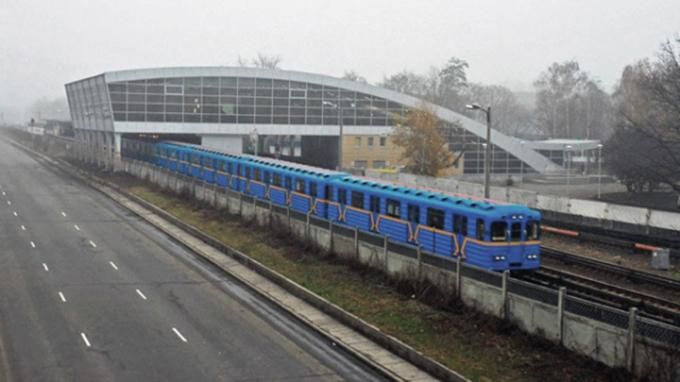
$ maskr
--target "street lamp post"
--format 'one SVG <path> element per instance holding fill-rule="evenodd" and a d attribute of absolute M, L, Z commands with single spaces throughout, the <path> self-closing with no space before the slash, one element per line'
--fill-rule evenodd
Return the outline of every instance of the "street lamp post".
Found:
<path fill-rule="evenodd" d="M 599 144 L 597 145 L 598 151 L 598 181 L 597 194 L 597 198 L 600 199 L 601 195 L 601 186 L 602 166 L 602 152 L 603 144 Z"/>
<path fill-rule="evenodd" d="M 567 172 L 566 176 L 567 186 L 567 196 L 571 195 L 570 194 L 570 180 L 571 160 L 571 152 L 572 146 L 570 145 L 566 145 L 565 148 L 565 153 L 567 164 Z"/>
<path fill-rule="evenodd" d="M 484 173 L 484 198 L 488 199 L 490 196 L 490 159 L 491 137 L 491 107 L 489 106 L 485 108 L 476 103 L 466 105 L 466 108 L 472 110 L 479 110 L 483 111 L 486 115 L 486 140 L 487 144 L 485 148 Z"/>
<path fill-rule="evenodd" d="M 520 185 L 523 185 L 523 179 L 524 165 L 524 161 L 522 160 L 520 160 Z M 521 140 L 520 143 L 522 147 L 522 152 L 524 151 L 524 147 L 525 141 Z"/>
<path fill-rule="evenodd" d="M 258 133 L 257 128 L 255 128 L 251 131 L 250 136 L 251 142 L 254 146 L 254 155 L 257 156 L 258 156 L 258 148 L 259 144 L 258 139 Z"/>
<path fill-rule="evenodd" d="M 343 154 L 343 136 L 344 138 L 343 129 L 343 125 L 344 111 L 342 106 L 340 102 L 336 103 L 328 101 L 323 101 L 322 104 L 324 106 L 329 106 L 335 108 L 338 112 L 338 125 L 339 129 L 338 144 L 337 151 L 338 149 L 338 160 L 337 169 L 339 172 L 342 168 Z M 352 102 L 351 106 L 353 109 L 356 105 Z"/>

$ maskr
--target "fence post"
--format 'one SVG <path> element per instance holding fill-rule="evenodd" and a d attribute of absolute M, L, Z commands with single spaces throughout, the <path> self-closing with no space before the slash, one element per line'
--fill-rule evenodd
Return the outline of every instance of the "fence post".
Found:
<path fill-rule="evenodd" d="M 388 237 L 386 234 L 384 237 L 383 249 L 384 259 L 384 268 L 385 274 L 388 274 Z"/>
<path fill-rule="evenodd" d="M 308 243 L 309 242 L 311 241 L 310 236 L 311 236 L 310 229 L 310 221 L 311 211 L 306 214 L 305 237 L 305 239 Z"/>
<path fill-rule="evenodd" d="M 507 286 L 508 284 L 509 270 L 505 270 L 502 274 L 502 296 L 503 304 L 501 314 L 501 318 L 503 319 L 507 319 L 508 313 L 508 299 L 507 297 L 508 293 Z"/>
<path fill-rule="evenodd" d="M 461 284 L 462 286 L 461 265 L 461 258 L 460 256 L 456 258 L 456 295 L 459 299 L 460 298 L 462 297 Z"/>
<path fill-rule="evenodd" d="M 242 213 L 243 203 L 242 194 L 240 193 L 238 194 L 239 200 L 239 220 L 242 220 Z"/>
<path fill-rule="evenodd" d="M 273 227 L 273 203 L 270 199 L 269 201 L 269 226 L 270 228 Z"/>
<path fill-rule="evenodd" d="M 287 225 L 288 233 L 292 232 L 291 223 L 290 207 L 288 204 L 286 212 L 287 216 Z"/>
<path fill-rule="evenodd" d="M 329 251 L 332 255 L 334 252 L 334 231 L 333 229 L 334 225 L 332 220 L 330 218 L 329 220 L 329 233 L 330 237 L 329 242 Z"/>
<path fill-rule="evenodd" d="M 421 282 L 422 282 L 422 250 L 420 245 L 418 245 L 417 248 L 417 260 L 418 266 L 417 270 L 418 274 L 418 281 Z"/>
<path fill-rule="evenodd" d="M 635 331 L 637 318 L 637 314 L 638 308 L 632 306 L 629 311 L 628 329 L 627 340 L 626 365 L 626 370 L 633 373 L 634 365 L 635 335 Z"/>
<path fill-rule="evenodd" d="M 359 261 L 359 249 L 358 232 L 358 228 L 356 227 L 354 227 L 354 238 L 355 256 L 356 260 Z"/>
<path fill-rule="evenodd" d="M 557 315 L 557 335 L 558 343 L 561 344 L 563 343 L 563 328 L 564 306 L 564 302 L 566 294 L 566 287 L 560 287 L 558 291 Z"/>

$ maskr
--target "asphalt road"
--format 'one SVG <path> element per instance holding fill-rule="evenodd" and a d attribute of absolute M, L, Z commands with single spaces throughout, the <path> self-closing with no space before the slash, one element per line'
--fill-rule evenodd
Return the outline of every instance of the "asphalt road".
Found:
<path fill-rule="evenodd" d="M 354 380 L 367 381 L 379 379 L 375 374 L 273 306 L 231 280 L 104 196 L 74 180 L 53 172 L 20 150 L 0 140 L 0 365 L 0 380 L 33 381 L 155 381 Z"/>

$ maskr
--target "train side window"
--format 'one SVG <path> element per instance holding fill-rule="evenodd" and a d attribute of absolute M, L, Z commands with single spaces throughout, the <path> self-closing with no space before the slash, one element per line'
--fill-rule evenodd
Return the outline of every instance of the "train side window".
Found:
<path fill-rule="evenodd" d="M 356 191 L 352 191 L 351 196 L 351 205 L 354 207 L 363 209 L 365 207 L 363 206 L 364 200 L 364 194 L 360 192 Z"/>
<path fill-rule="evenodd" d="M 496 242 L 505 241 L 507 238 L 507 223 L 502 221 L 491 222 L 491 240 Z"/>
<path fill-rule="evenodd" d="M 297 179 L 295 183 L 295 191 L 302 193 L 304 193 L 305 186 L 304 181 L 305 180 Z"/>
<path fill-rule="evenodd" d="M 292 180 L 290 176 L 286 176 L 284 179 L 285 183 L 285 188 L 289 190 L 293 189 L 292 188 Z"/>
<path fill-rule="evenodd" d="M 268 171 L 263 171 L 264 178 L 264 182 L 267 184 L 271 183 L 270 182 L 270 172 Z"/>
<path fill-rule="evenodd" d="M 531 221 L 527 223 L 528 238 L 527 236 L 528 241 L 529 240 L 539 240 L 540 236 L 540 226 L 538 222 L 534 221 Z"/>
<path fill-rule="evenodd" d="M 409 204 L 407 208 L 408 217 L 408 221 L 418 224 L 419 224 L 420 216 L 420 210 L 419 206 Z"/>
<path fill-rule="evenodd" d="M 375 213 L 380 213 L 380 198 L 377 196 L 370 195 L 369 199 L 369 203 L 370 211 L 374 212 Z"/>
<path fill-rule="evenodd" d="M 484 220 L 482 219 L 477 219 L 476 224 L 476 238 L 479 240 L 484 240 Z"/>
<path fill-rule="evenodd" d="M 211 169 L 213 168 L 213 160 L 209 158 L 205 160 L 204 161 L 205 167 Z"/>
<path fill-rule="evenodd" d="M 456 233 L 462 233 L 463 220 L 463 216 L 461 215 L 454 214 L 453 217 L 453 232 Z"/>
<path fill-rule="evenodd" d="M 254 172 L 253 179 L 256 180 L 261 180 L 260 177 L 260 169 L 256 168 L 254 168 L 253 171 Z"/>
<path fill-rule="evenodd" d="M 273 184 L 277 186 L 280 186 L 281 184 L 281 178 L 280 174 L 276 173 L 273 173 Z"/>
<path fill-rule="evenodd" d="M 316 182 L 309 182 L 309 195 L 313 197 L 317 197 L 317 186 Z"/>
<path fill-rule="evenodd" d="M 400 206 L 401 208 L 400 202 L 395 200 L 390 199 L 386 199 L 386 214 L 391 217 L 400 218 Z"/>
<path fill-rule="evenodd" d="M 245 177 L 248 179 L 252 178 L 251 177 L 251 170 L 250 168 L 246 168 L 244 169 L 245 175 Z"/>
<path fill-rule="evenodd" d="M 327 200 L 331 200 L 332 198 L 332 187 L 328 185 L 326 185 L 324 189 L 325 196 L 324 194 L 323 197 L 324 198 Z"/>
<path fill-rule="evenodd" d="M 522 225 L 520 222 L 516 222 L 511 224 L 511 240 L 514 241 L 521 241 L 522 237 Z"/>
<path fill-rule="evenodd" d="M 343 205 L 347 204 L 347 191 L 344 189 L 338 189 L 338 203 L 343 204 Z"/>
<path fill-rule="evenodd" d="M 439 229 L 443 229 L 444 225 L 444 211 L 439 209 L 427 208 L 427 225 L 434 228 Z"/>

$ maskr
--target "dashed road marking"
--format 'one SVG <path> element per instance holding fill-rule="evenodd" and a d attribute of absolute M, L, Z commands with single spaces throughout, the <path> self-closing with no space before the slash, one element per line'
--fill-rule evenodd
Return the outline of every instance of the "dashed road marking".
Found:
<path fill-rule="evenodd" d="M 187 342 L 188 342 L 186 338 L 174 327 L 172 329 L 173 331 L 180 339 L 181 340 L 186 343 Z"/>
<path fill-rule="evenodd" d="M 81 332 L 81 337 L 87 347 L 91 347 L 90 341 L 88 339 L 86 335 L 86 334 Z"/>
<path fill-rule="evenodd" d="M 18 213 L 15 211 L 13 211 L 13 215 L 16 217 L 18 217 Z"/>
<path fill-rule="evenodd" d="M 45 271 L 48 272 L 49 272 L 49 269 L 47 265 L 45 264 L 47 263 L 42 263 L 42 265 Z"/>
<path fill-rule="evenodd" d="M 26 229 L 27 228 L 23 225 L 20 226 L 21 230 L 25 231 Z"/>
<path fill-rule="evenodd" d="M 78 225 L 74 225 L 74 227 L 76 231 L 80 231 L 80 227 Z"/>
<path fill-rule="evenodd" d="M 32 241 L 30 241 L 30 244 L 32 248 L 36 248 L 36 244 Z"/>
<path fill-rule="evenodd" d="M 59 291 L 58 294 L 59 296 L 62 301 L 62 302 L 66 303 L 67 301 L 63 293 L 64 292 Z"/>
<path fill-rule="evenodd" d="M 5 196 L 6 196 L 6 195 L 5 191 L 2 191 L 2 195 Z"/>
<path fill-rule="evenodd" d="M 8 200 L 7 203 L 7 205 L 11 205 L 12 204 L 10 200 Z"/>
<path fill-rule="evenodd" d="M 64 211 L 61 211 L 61 215 L 64 217 L 68 216 L 67 215 Z"/>
<path fill-rule="evenodd" d="M 91 240 L 89 240 L 89 244 L 94 248 L 95 248 L 97 247 L 95 243 Z"/>
<path fill-rule="evenodd" d="M 116 264 L 112 261 L 109 261 L 109 262 L 113 269 L 114 268 L 116 270 L 118 270 L 118 268 Z"/>
<path fill-rule="evenodd" d="M 144 300 L 147 300 L 147 297 L 138 289 L 136 289 L 136 293 Z"/>

